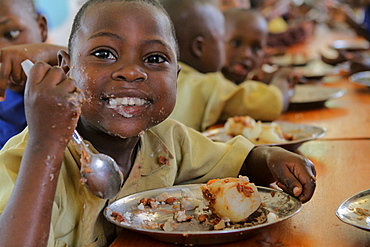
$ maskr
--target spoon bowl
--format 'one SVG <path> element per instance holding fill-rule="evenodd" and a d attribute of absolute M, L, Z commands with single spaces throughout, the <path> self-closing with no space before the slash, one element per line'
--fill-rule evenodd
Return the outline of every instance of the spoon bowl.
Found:
<path fill-rule="evenodd" d="M 89 166 L 90 172 L 81 172 L 81 176 L 85 179 L 85 186 L 96 196 L 100 198 L 106 199 L 110 199 L 117 195 L 121 187 L 122 181 L 118 167 L 115 161 L 110 157 L 106 155 L 102 154 L 95 154 L 91 156 L 91 162 Z"/>
<path fill-rule="evenodd" d="M 100 198 L 105 199 L 110 199 L 117 195 L 120 190 L 123 181 L 123 177 L 115 160 L 107 155 L 100 153 L 96 154 L 91 152 L 88 148 L 87 144 L 83 142 L 82 138 L 76 130 L 75 130 L 72 137 L 76 144 L 80 147 L 81 157 L 81 168 L 80 170 L 82 181 L 86 187 L 90 190 L 91 193 Z"/>

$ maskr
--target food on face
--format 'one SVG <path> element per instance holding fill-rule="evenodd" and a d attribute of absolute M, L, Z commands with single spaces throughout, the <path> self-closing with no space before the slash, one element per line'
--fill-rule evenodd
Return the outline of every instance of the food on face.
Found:
<path fill-rule="evenodd" d="M 248 139 L 255 144 L 283 143 L 292 140 L 292 136 L 283 133 L 282 129 L 278 124 L 274 122 L 267 124 L 265 124 L 260 121 L 256 121 L 249 116 L 235 116 L 228 119 L 224 126 L 225 133 L 232 136 L 241 135 L 245 136 Z"/>
<path fill-rule="evenodd" d="M 261 206 L 261 198 L 256 186 L 250 182 L 248 178 L 244 176 L 240 176 L 239 178 L 228 178 L 211 180 L 206 185 L 200 186 L 204 197 L 208 203 L 208 206 L 213 213 L 221 218 L 228 219 L 232 222 L 240 222 L 245 220 Z"/>

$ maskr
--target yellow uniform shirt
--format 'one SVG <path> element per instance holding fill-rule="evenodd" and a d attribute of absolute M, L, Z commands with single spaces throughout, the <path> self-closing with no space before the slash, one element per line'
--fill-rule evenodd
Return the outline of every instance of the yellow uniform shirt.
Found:
<path fill-rule="evenodd" d="M 283 97 L 280 89 L 273 85 L 267 85 L 261 82 L 253 81 L 246 81 L 239 85 L 237 85 L 228 80 L 220 73 L 208 73 L 204 74 L 197 71 L 184 63 L 178 63 L 183 67 L 179 74 L 177 100 L 174 110 L 169 118 L 175 119 L 192 128 L 199 131 L 203 131 L 207 128 L 220 122 L 226 121 L 228 117 L 248 115 L 257 120 L 268 121 L 276 120 L 282 112 L 283 106 Z"/>
<path fill-rule="evenodd" d="M 203 183 L 213 178 L 232 176 L 237 176 L 246 157 L 254 145 L 244 137 L 237 137 L 226 143 L 216 143 L 211 141 L 197 132 L 173 120 L 168 119 L 147 131 L 141 138 L 140 148 L 133 167 L 120 192 L 114 200 L 139 191 L 187 183 Z M 73 144 L 69 144 L 65 152 L 64 159 L 61 169 L 52 214 L 52 223 L 49 241 L 49 246 L 106 246 L 106 237 L 118 229 L 106 221 L 102 212 L 108 202 L 91 194 L 80 181 L 79 162 L 80 158 L 75 149 Z M 13 189 L 18 173 L 22 155 L 24 151 L 28 137 L 27 127 L 22 133 L 12 138 L 0 152 L 0 214 L 3 210 Z M 93 147 L 92 152 L 97 152 Z"/>

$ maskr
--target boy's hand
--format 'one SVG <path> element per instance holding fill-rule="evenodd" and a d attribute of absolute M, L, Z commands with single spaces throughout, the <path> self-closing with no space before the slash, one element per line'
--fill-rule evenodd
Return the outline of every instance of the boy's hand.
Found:
<path fill-rule="evenodd" d="M 23 92 L 27 78 L 22 69 L 21 64 L 24 60 L 28 59 L 34 62 L 37 61 L 43 61 L 48 63 L 52 65 L 57 65 L 57 51 L 64 47 L 43 43 L 38 43 L 36 44 L 28 44 L 22 45 L 10 46 L 0 49 L 0 101 L 4 100 L 5 94 L 5 89 L 8 88 L 13 91 L 18 92 Z"/>
<path fill-rule="evenodd" d="M 65 146 L 70 141 L 73 131 L 77 124 L 84 98 L 82 91 L 76 88 L 73 79 L 67 77 L 64 71 L 59 67 L 53 67 L 43 62 L 37 62 L 32 68 L 26 85 L 25 94 L 25 107 L 27 120 L 29 128 L 30 137 L 34 138 L 40 142 L 58 142 Z"/>
<path fill-rule="evenodd" d="M 254 148 L 248 156 L 246 160 L 246 165 L 241 171 L 241 175 L 247 175 L 251 181 L 260 184 L 267 185 L 276 181 L 278 186 L 282 188 L 286 192 L 299 198 L 303 202 L 310 200 L 314 192 L 316 185 L 316 171 L 312 162 L 303 156 L 291 152 L 279 147 L 274 147 L 260 146 Z"/>

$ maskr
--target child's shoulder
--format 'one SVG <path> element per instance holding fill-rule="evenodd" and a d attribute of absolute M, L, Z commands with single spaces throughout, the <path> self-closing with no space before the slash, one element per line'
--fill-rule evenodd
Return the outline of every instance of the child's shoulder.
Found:
<path fill-rule="evenodd" d="M 206 84 L 207 86 L 208 87 L 222 85 L 226 85 L 230 87 L 235 87 L 235 84 L 228 80 L 223 76 L 221 72 L 202 73 L 193 68 L 188 65 L 182 63 L 178 63 L 180 64 L 182 68 L 179 74 L 178 81 L 178 83 L 182 84 L 182 83 L 186 82 L 186 84 Z"/>

